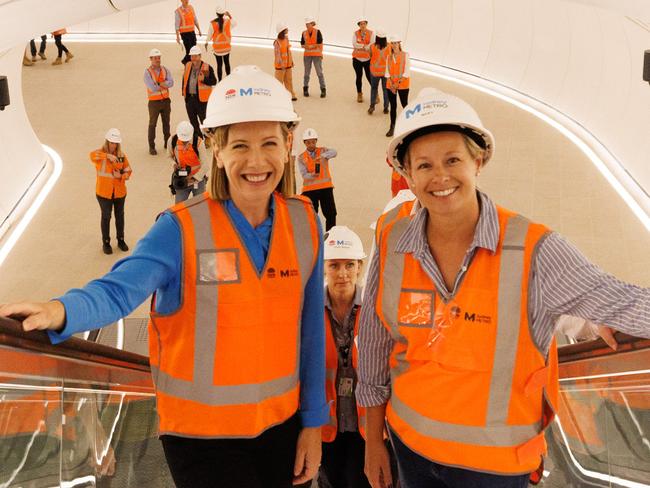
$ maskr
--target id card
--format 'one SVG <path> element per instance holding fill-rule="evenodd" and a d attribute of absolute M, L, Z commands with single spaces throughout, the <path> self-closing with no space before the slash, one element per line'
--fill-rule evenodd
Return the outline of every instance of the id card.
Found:
<path fill-rule="evenodd" d="M 354 382 L 353 378 L 347 377 L 340 377 L 338 384 L 338 396 L 343 397 L 352 397 L 353 393 L 353 386 Z"/>
<path fill-rule="evenodd" d="M 194 190 L 198 189 L 199 184 L 198 181 L 194 181 L 193 186 L 193 188 Z"/>

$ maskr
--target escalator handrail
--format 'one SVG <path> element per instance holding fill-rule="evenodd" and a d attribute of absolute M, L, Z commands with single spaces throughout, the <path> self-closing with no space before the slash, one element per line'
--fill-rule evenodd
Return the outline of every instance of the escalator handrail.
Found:
<path fill-rule="evenodd" d="M 617 351 L 608 346 L 602 338 L 597 339 L 558 347 L 558 359 L 560 364 L 573 362 L 586 359 L 591 359 L 650 348 L 650 339 L 634 337 L 620 332 L 615 332 L 614 337 L 618 345 Z"/>
<path fill-rule="evenodd" d="M 95 363 L 102 363 L 144 371 L 150 371 L 149 359 L 144 356 L 73 337 L 57 345 L 53 345 L 45 331 L 33 331 L 27 332 L 23 330 L 21 322 L 11 319 L 0 317 L 0 346 L 7 346 L 55 356 L 65 357 L 88 361 Z"/>

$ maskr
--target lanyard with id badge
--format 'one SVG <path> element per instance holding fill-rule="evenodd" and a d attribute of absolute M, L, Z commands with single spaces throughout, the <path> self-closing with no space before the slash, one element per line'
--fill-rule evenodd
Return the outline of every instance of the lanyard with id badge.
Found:
<path fill-rule="evenodd" d="M 353 339 L 352 335 L 354 330 L 353 326 L 344 332 L 346 335 L 346 345 L 340 345 L 337 342 L 337 352 L 339 360 L 339 365 L 342 365 L 342 368 L 338 368 L 337 379 L 337 396 L 347 398 L 351 398 L 354 393 L 355 372 L 352 363 L 352 349 Z M 356 322 L 356 315 L 358 311 L 357 307 L 354 307 L 348 320 L 353 324 Z M 331 323 L 334 330 L 336 327 L 332 316 Z M 332 331 L 336 341 L 337 334 L 335 330 Z"/>

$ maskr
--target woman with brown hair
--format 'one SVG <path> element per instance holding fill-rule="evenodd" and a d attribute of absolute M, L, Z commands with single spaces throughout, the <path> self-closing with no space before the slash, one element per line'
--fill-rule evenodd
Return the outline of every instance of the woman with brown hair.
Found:
<path fill-rule="evenodd" d="M 291 95 L 291 100 L 296 102 L 297 98 L 293 89 L 292 74 L 292 70 L 294 65 L 292 57 L 290 42 L 288 36 L 288 28 L 285 23 L 281 22 L 276 25 L 277 38 L 274 41 L 274 58 L 275 76 L 284 86 Z"/>

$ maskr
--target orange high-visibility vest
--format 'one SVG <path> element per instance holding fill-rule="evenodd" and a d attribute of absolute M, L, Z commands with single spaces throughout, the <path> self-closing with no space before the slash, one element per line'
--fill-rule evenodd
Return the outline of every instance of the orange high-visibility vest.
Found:
<path fill-rule="evenodd" d="M 197 76 L 198 93 L 198 97 L 201 102 L 207 103 L 212 90 L 212 86 L 204 84 Z M 187 87 L 188 82 L 192 67 L 192 62 L 186 62 L 183 77 L 182 94 L 184 98 L 187 92 L 189 91 Z M 208 67 L 209 70 L 209 66 L 201 60 L 200 71 L 204 71 L 204 67 Z"/>
<path fill-rule="evenodd" d="M 224 17 L 223 28 L 223 32 L 220 31 L 219 24 L 215 19 L 211 22 L 213 30 L 212 36 L 213 50 L 215 54 L 228 54 L 231 50 L 231 41 L 232 37 L 231 32 L 231 24 L 230 19 Z"/>
<path fill-rule="evenodd" d="M 125 197 L 127 192 L 125 182 L 131 177 L 132 171 L 127 157 L 125 155 L 123 162 L 111 162 L 107 157 L 107 153 L 100 149 L 90 152 L 90 159 L 95 165 L 97 173 L 96 184 L 96 195 L 107 199 Z M 115 177 L 113 173 L 114 170 L 121 170 L 121 177 Z"/>
<path fill-rule="evenodd" d="M 362 33 L 361 29 L 355 30 L 356 41 L 358 44 L 362 44 L 366 46 L 370 45 L 371 40 L 373 32 L 367 29 L 365 33 Z M 358 49 L 354 48 L 352 53 L 352 57 L 361 61 L 368 61 L 370 58 L 370 54 L 368 50 L 362 49 Z"/>
<path fill-rule="evenodd" d="M 390 75 L 387 80 L 387 89 L 395 88 L 398 89 L 408 89 L 410 86 L 410 77 L 403 77 L 406 65 L 406 52 L 401 52 L 396 55 L 392 54 L 387 58 L 387 63 L 389 75 Z"/>
<path fill-rule="evenodd" d="M 313 28 L 310 35 L 309 30 L 303 31 L 302 35 L 305 42 L 303 47 L 304 49 L 304 56 L 321 57 L 323 56 L 323 43 L 317 43 L 317 39 L 319 30 L 315 28 Z"/>
<path fill-rule="evenodd" d="M 65 28 L 63 28 L 52 32 L 51 34 L 54 36 L 61 35 L 63 35 L 67 33 L 67 29 Z"/>
<path fill-rule="evenodd" d="M 277 39 L 274 41 L 275 63 L 274 62 L 275 69 L 287 69 L 293 67 L 293 63 L 289 40 L 287 38 L 283 39 Z"/>
<path fill-rule="evenodd" d="M 180 16 L 179 32 L 183 33 L 188 32 L 194 32 L 195 22 L 195 15 L 193 7 L 189 4 L 187 8 L 181 6 L 175 10 Z"/>
<path fill-rule="evenodd" d="M 316 218 L 311 203 L 305 198 L 286 198 L 274 193 L 275 213 L 269 251 L 264 271 L 259 273 L 221 202 L 212 199 L 205 194 L 172 207 L 170 211 L 181 229 L 183 256 L 181 286 L 182 301 L 177 311 L 162 315 L 151 310 L 149 326 L 150 363 L 156 389 L 160 433 L 203 438 L 253 437 L 291 417 L 298 410 L 301 314 L 304 289 L 317 261 L 319 243 Z"/>
<path fill-rule="evenodd" d="M 511 475 L 531 473 L 539 467 L 546 448 L 543 431 L 550 423 L 556 410 L 558 391 L 558 366 L 555 340 L 546 355 L 538 350 L 530 334 L 527 299 L 531 261 L 538 243 L 549 230 L 512 212 L 498 208 L 500 237 L 496 253 L 479 247 L 453 301 L 448 304 L 445 314 L 451 324 L 443 329 L 442 336 L 429 347 L 429 337 L 440 298 L 432 281 L 411 253 L 396 253 L 397 243 L 412 219 L 406 217 L 388 222 L 383 229 L 379 241 L 379 281 L 376 312 L 395 340 L 390 359 L 391 379 L 391 397 L 387 407 L 387 419 L 392 429 L 410 449 L 435 462 L 477 471 Z"/>
<path fill-rule="evenodd" d="M 329 166 L 329 160 L 323 158 L 320 162 L 320 168 L 318 173 L 315 177 L 307 176 L 304 178 L 302 192 L 310 191 L 334 187 L 331 177 Z M 314 174 L 316 170 L 316 164 L 320 157 L 323 148 L 318 147 L 315 151 L 315 158 L 310 157 L 309 151 L 302 152 L 302 157 L 307 169 L 310 174 Z"/>
<path fill-rule="evenodd" d="M 191 169 L 190 176 L 195 175 L 199 170 L 201 166 L 201 162 L 192 145 L 191 141 L 184 141 L 178 140 L 174 149 L 175 160 L 179 166 L 185 167 L 189 166 Z"/>
<path fill-rule="evenodd" d="M 370 71 L 373 76 L 378 77 L 384 77 L 386 72 L 386 67 L 387 59 L 391 52 L 390 46 L 388 44 L 384 49 L 380 49 L 376 44 L 371 45 L 370 64 Z"/>
<path fill-rule="evenodd" d="M 158 89 L 155 91 L 150 90 L 147 85 L 147 94 L 149 100 L 154 101 L 166 99 L 170 98 L 168 89 L 159 84 L 166 81 L 166 72 L 165 68 L 161 66 L 158 75 L 152 67 L 147 68 L 148 73 L 153 81 L 158 84 Z"/>
<path fill-rule="evenodd" d="M 332 325 L 328 311 L 326 310 L 325 315 L 326 351 L 326 395 L 330 408 L 329 424 L 322 427 L 322 442 L 330 442 L 334 441 L 338 432 L 337 415 L 337 389 L 336 382 L 338 366 L 338 354 L 336 344 L 332 330 Z M 357 405 L 358 424 L 360 433 L 365 437 L 365 422 L 366 408 Z M 358 366 L 358 350 L 356 345 L 356 341 L 353 340 L 352 347 L 352 365 L 356 372 Z M 353 338 L 357 337 L 358 333 L 360 313 L 360 307 L 356 314 L 353 334 Z"/>

